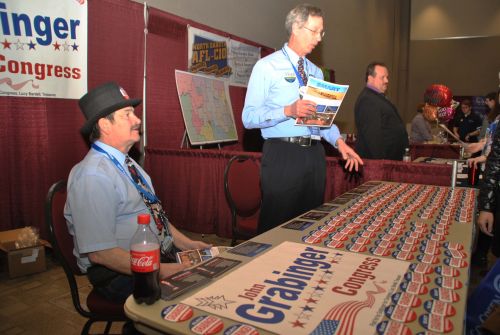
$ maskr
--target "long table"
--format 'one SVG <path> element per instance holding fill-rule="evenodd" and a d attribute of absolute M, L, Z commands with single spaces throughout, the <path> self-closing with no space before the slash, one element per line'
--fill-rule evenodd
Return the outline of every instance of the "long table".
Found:
<path fill-rule="evenodd" d="M 250 156 L 260 164 L 261 153 L 237 151 L 213 150 L 189 150 L 159 149 L 149 148 L 146 154 L 145 167 L 152 178 L 156 193 L 162 201 L 165 210 L 176 227 L 197 233 L 214 234 L 223 237 L 231 237 L 231 212 L 226 200 L 224 192 L 224 170 L 231 157 L 242 154 Z M 326 180 L 325 201 L 332 199 L 349 190 L 371 180 L 379 180 L 397 182 L 449 186 L 451 182 L 452 165 L 438 164 L 410 163 L 388 160 L 364 160 L 365 164 L 359 173 L 350 173 L 344 170 L 343 166 L 344 162 L 339 157 L 328 157 L 326 163 Z"/>
<path fill-rule="evenodd" d="M 242 262 L 238 266 L 202 285 L 170 300 L 160 300 L 149 306 L 136 304 L 132 296 L 125 303 L 125 313 L 135 322 L 141 331 L 148 333 L 156 331 L 174 334 L 322 334 L 328 333 L 345 334 L 384 334 L 394 332 L 400 334 L 415 334 L 428 330 L 438 333 L 461 334 L 463 330 L 473 233 L 476 189 L 451 187 L 372 181 L 347 192 L 327 203 L 255 238 L 220 256 L 224 258 Z M 260 252 L 249 252 L 255 245 Z"/>

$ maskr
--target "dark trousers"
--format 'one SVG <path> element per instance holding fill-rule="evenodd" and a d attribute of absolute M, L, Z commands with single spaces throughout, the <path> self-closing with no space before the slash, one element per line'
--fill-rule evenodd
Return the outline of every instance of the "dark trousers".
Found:
<path fill-rule="evenodd" d="M 303 147 L 297 144 L 270 139 L 265 141 L 261 163 L 261 185 L 263 197 L 259 221 L 259 233 L 265 232 L 299 215 L 323 204 L 324 200 L 326 173 L 326 162 L 324 149 L 320 142 L 308 147 Z"/>
<path fill-rule="evenodd" d="M 90 282 L 99 294 L 107 299 L 116 303 L 124 303 L 128 296 L 133 293 L 133 276 L 118 273 L 100 265 L 94 265 L 87 269 L 87 276 Z"/>

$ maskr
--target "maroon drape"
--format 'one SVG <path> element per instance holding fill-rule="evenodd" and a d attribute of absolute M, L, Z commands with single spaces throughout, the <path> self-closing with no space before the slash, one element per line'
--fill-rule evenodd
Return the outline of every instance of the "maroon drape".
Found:
<path fill-rule="evenodd" d="M 39 228 L 43 237 L 47 237 L 43 220 L 43 205 L 47 191 L 51 184 L 60 179 L 67 179 L 71 167 L 83 158 L 88 148 L 79 131 L 84 121 L 76 100 L 58 99 L 26 99 L 1 97 L 0 139 L 3 146 L 0 156 L 2 162 L 0 174 L 0 185 L 3 191 L 0 195 L 0 231 L 31 225 Z M 150 8 L 147 62 L 147 123 L 149 144 L 167 148 L 179 148 L 184 130 L 184 125 L 174 79 L 174 69 L 187 70 L 187 24 L 258 46 L 254 43 L 176 16 Z M 106 81 L 115 80 L 133 97 L 143 97 L 144 25 L 143 4 L 125 0 L 88 0 L 88 87 L 92 88 Z M 231 87 L 230 92 L 240 142 L 222 145 L 226 149 L 241 149 L 244 131 L 241 122 L 241 113 L 246 89 L 239 87 Z M 262 55 L 270 53 L 271 49 L 262 47 Z M 142 107 L 138 107 L 137 114 L 141 115 Z"/>
<path fill-rule="evenodd" d="M 60 179 L 67 179 L 71 167 L 83 158 L 87 150 L 86 143 L 79 133 L 84 119 L 77 105 L 77 100 L 61 99 L 37 99 L 1 97 L 0 114 L 0 137 L 3 148 L 0 153 L 1 168 L 0 185 L 3 190 L 0 194 L 0 231 L 17 228 L 29 225 L 39 228 L 42 237 L 47 238 L 44 220 L 43 207 L 46 194 L 51 184 Z M 88 86 L 92 87 L 107 80 L 115 80 L 125 87 L 131 96 L 142 97 L 142 67 L 143 23 L 142 4 L 118 0 L 90 0 L 88 4 L 89 29 L 88 34 Z"/>
<path fill-rule="evenodd" d="M 163 204 L 173 223 L 178 227 L 201 233 L 215 233 L 220 236 L 231 237 L 231 213 L 224 196 L 223 183 L 223 174 L 226 164 L 233 155 L 241 154 L 241 151 L 215 150 L 194 150 L 154 149 L 148 148 L 146 155 L 145 166 L 153 180 L 157 194 L 163 199 Z M 325 202 L 369 180 L 377 180 L 450 186 L 451 180 L 451 166 L 445 165 L 418 163 L 409 163 L 380 160 L 366 160 L 363 169 L 358 173 L 349 173 L 344 170 L 341 159 L 334 157 L 327 157 L 327 178 L 325 196 Z M 260 162 L 261 153 L 246 153 L 254 157 Z"/>

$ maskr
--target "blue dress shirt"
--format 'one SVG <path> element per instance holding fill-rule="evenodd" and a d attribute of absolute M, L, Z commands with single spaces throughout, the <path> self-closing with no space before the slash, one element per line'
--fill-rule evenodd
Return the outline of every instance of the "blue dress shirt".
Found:
<path fill-rule="evenodd" d="M 243 124 L 247 129 L 260 128 L 264 139 L 279 137 L 304 136 L 311 136 L 310 127 L 295 126 L 295 119 L 284 115 L 284 107 L 291 104 L 299 99 L 299 82 L 292 66 L 297 66 L 299 56 L 285 44 L 283 48 L 259 60 L 254 67 L 249 82 L 242 117 Z M 339 130 L 335 124 L 328 128 L 321 128 L 319 135 L 336 147 L 336 142 L 340 135 Z M 307 76 L 323 79 L 322 70 L 305 58 L 304 66 Z"/>

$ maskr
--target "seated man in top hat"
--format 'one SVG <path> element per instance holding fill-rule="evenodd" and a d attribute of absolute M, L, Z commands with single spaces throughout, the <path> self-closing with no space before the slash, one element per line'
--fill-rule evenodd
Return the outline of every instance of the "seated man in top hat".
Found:
<path fill-rule="evenodd" d="M 107 298 L 116 302 L 123 302 L 132 292 L 133 285 L 131 273 L 129 247 L 131 239 L 137 228 L 137 214 L 149 213 L 154 220 L 150 227 L 159 236 L 161 253 L 160 279 L 184 269 L 185 265 L 175 264 L 175 251 L 210 247 L 208 244 L 190 239 L 175 228 L 169 221 L 163 209 L 160 200 L 156 197 L 149 175 L 127 155 L 132 146 L 140 140 L 140 129 L 141 121 L 134 113 L 134 108 L 141 103 L 141 99 L 130 99 L 124 89 L 114 82 L 109 82 L 93 89 L 79 100 L 79 105 L 86 119 L 82 132 L 92 143 L 91 148 L 83 160 L 71 169 L 67 186 L 68 194 L 64 212 L 70 232 L 74 237 L 75 254 L 78 259 L 78 265 L 98 291 Z M 129 169 L 136 167 L 136 178 L 130 174 Z"/>

